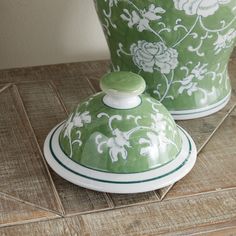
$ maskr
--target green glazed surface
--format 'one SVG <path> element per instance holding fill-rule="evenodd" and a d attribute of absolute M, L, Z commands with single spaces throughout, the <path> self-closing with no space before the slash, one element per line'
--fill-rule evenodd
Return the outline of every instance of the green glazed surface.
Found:
<path fill-rule="evenodd" d="M 135 94 L 133 95 L 138 95 L 143 93 L 146 85 L 144 80 L 140 75 L 130 72 L 124 72 L 120 71 L 122 72 L 117 72 L 109 73 L 103 76 L 103 77 L 100 81 L 100 86 L 104 92 L 114 91 L 119 92 L 130 95 Z"/>
<path fill-rule="evenodd" d="M 114 173 L 130 173 L 141 172 L 156 168 L 173 160 L 181 150 L 182 142 L 178 130 L 175 123 L 169 113 L 164 106 L 154 99 L 146 95 L 140 95 L 142 102 L 138 107 L 130 109 L 114 109 L 107 106 L 103 103 L 104 91 L 91 97 L 87 100 L 79 105 L 70 116 L 65 124 L 63 129 L 60 134 L 60 145 L 65 154 L 74 161 L 82 165 L 96 170 Z"/>
<path fill-rule="evenodd" d="M 136 0 L 96 0 L 95 3 L 97 11 L 105 33 L 110 50 L 112 62 L 112 71 L 132 71 L 141 75 L 145 80 L 147 85 L 146 92 L 163 103 L 169 111 L 178 111 L 204 108 L 218 102 L 227 96 L 231 90 L 227 69 L 227 65 L 230 55 L 235 44 L 236 32 L 236 0 Z"/>

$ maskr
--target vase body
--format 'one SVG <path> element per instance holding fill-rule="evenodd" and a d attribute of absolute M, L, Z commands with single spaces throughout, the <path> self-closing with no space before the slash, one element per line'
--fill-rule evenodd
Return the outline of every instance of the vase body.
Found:
<path fill-rule="evenodd" d="M 230 55 L 235 44 L 236 34 L 236 0 L 230 0 L 151 0 L 96 0 L 95 4 L 109 47 L 112 61 L 111 70 L 116 71 L 131 71 L 142 75 L 146 81 L 147 86 L 146 92 L 163 103 L 176 119 L 190 119 L 205 116 L 213 113 L 219 110 L 225 106 L 229 99 L 231 90 L 227 67 Z"/>

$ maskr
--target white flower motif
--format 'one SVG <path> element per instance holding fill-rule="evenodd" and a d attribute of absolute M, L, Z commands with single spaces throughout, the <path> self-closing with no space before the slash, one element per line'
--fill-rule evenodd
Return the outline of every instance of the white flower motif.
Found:
<path fill-rule="evenodd" d="M 81 131 L 79 130 L 76 131 L 77 137 L 77 139 L 72 142 L 71 137 L 72 139 L 71 135 L 72 129 L 75 127 L 80 128 L 84 126 L 84 124 L 89 123 L 91 123 L 91 116 L 90 116 L 88 111 L 81 113 L 76 113 L 74 117 L 73 118 L 73 113 L 71 114 L 69 118 L 65 124 L 63 129 L 64 135 L 63 134 L 64 139 L 66 136 L 69 140 L 70 149 L 70 153 L 69 155 L 71 158 L 73 154 L 72 145 L 76 143 L 80 146 L 82 145 L 81 136 Z"/>
<path fill-rule="evenodd" d="M 125 147 L 131 147 L 129 141 L 129 136 L 127 133 L 123 132 L 118 129 L 115 129 L 113 132 L 114 137 L 110 138 L 107 142 L 107 146 L 109 147 L 109 152 L 112 162 L 114 162 L 118 161 L 118 157 L 120 156 L 125 160 L 127 159 L 127 155 L 128 155 L 127 151 Z"/>
<path fill-rule="evenodd" d="M 69 117 L 65 124 L 64 125 L 63 129 L 64 131 L 64 137 L 68 137 L 70 140 L 71 135 L 71 131 L 73 127 L 72 116 L 73 118 L 73 112 Z"/>
<path fill-rule="evenodd" d="M 190 75 L 186 77 L 181 81 L 181 85 L 178 91 L 180 93 L 178 94 L 182 94 L 186 89 L 188 95 L 191 96 L 193 93 L 194 92 L 198 90 L 197 83 L 192 81 L 194 77 L 194 75 L 190 74 L 192 75 Z"/>
<path fill-rule="evenodd" d="M 135 43 L 131 45 L 130 49 L 132 56 L 134 64 L 140 69 L 144 70 L 142 71 L 153 73 L 155 69 L 156 70 L 160 70 L 161 73 L 165 74 L 169 74 L 171 70 L 176 68 L 178 64 L 178 53 L 175 49 L 169 48 L 167 48 L 165 44 L 162 42 L 155 42 L 153 43 L 142 40 L 143 41 L 138 41 L 137 45 Z"/>
<path fill-rule="evenodd" d="M 224 35 L 218 34 L 218 38 L 217 39 L 214 43 L 213 45 L 216 47 L 214 47 L 215 53 L 216 55 L 220 53 L 223 49 L 230 47 L 234 41 L 234 40 L 236 37 L 236 30 L 232 28 L 233 29 L 231 29 Z"/>
<path fill-rule="evenodd" d="M 171 143 L 167 137 L 165 136 L 164 132 L 160 132 L 159 134 L 156 134 L 152 132 L 148 132 L 147 135 L 148 139 L 144 138 L 142 138 L 139 140 L 139 144 L 143 145 L 144 144 L 148 145 L 146 147 L 142 147 L 140 151 L 140 155 L 148 157 L 152 159 L 155 159 L 159 157 L 161 153 L 163 153 L 166 151 L 167 145 Z"/>
<path fill-rule="evenodd" d="M 157 15 L 159 13 L 165 13 L 165 11 L 163 8 L 159 7 L 157 7 L 153 4 L 151 4 L 148 9 L 148 10 L 145 9 L 138 12 L 133 10 L 131 13 L 126 9 L 122 10 L 124 11 L 124 14 L 121 14 L 121 18 L 126 21 L 128 22 L 128 26 L 131 28 L 136 25 L 139 32 L 141 32 L 145 30 L 149 30 L 150 29 L 149 22 L 161 19 L 161 16 Z"/>
<path fill-rule="evenodd" d="M 200 61 L 192 70 L 190 74 L 186 76 L 183 80 L 180 81 L 181 85 L 178 91 L 180 95 L 181 94 L 185 91 L 187 91 L 187 94 L 190 96 L 195 92 L 198 90 L 198 86 L 197 88 L 198 83 L 193 81 L 194 79 L 198 80 L 202 80 L 207 72 L 208 70 L 206 69 L 207 65 L 208 64 L 205 64 L 201 65 Z"/>
<path fill-rule="evenodd" d="M 73 122 L 73 126 L 78 127 L 82 127 L 85 125 L 83 124 L 90 123 L 91 123 L 91 116 L 90 116 L 88 111 L 84 112 L 82 114 L 80 113 L 76 113 L 76 114 L 73 119 L 72 122 Z"/>
<path fill-rule="evenodd" d="M 111 159 L 112 162 L 116 162 L 119 160 L 119 156 L 120 157 L 125 160 L 127 159 L 128 153 L 126 149 L 127 147 L 130 148 L 131 146 L 129 140 L 130 135 L 140 128 L 135 127 L 135 128 L 126 132 L 121 131 L 117 128 L 113 129 L 112 124 L 113 120 L 117 120 L 121 121 L 122 120 L 122 116 L 118 115 L 114 115 L 110 117 L 107 113 L 100 113 L 96 116 L 99 118 L 106 117 L 109 119 L 108 124 L 109 127 L 112 132 L 112 137 L 109 137 L 103 138 L 102 135 L 98 135 L 96 138 L 97 151 L 101 154 L 108 149 L 109 151 L 109 155 Z"/>
<path fill-rule="evenodd" d="M 175 8 L 179 10 L 184 10 L 187 15 L 198 15 L 203 17 L 207 17 L 214 14 L 219 8 L 220 6 L 221 5 L 229 3 L 232 0 L 173 0 L 175 5 Z"/>
<path fill-rule="evenodd" d="M 152 128 L 156 130 L 156 132 L 163 132 L 165 131 L 167 126 L 167 122 L 164 119 L 164 115 L 159 113 L 154 114 L 156 115 L 152 114 L 151 113 L 151 117 L 154 122 L 152 124 Z"/>
<path fill-rule="evenodd" d="M 201 80 L 203 79 L 208 70 L 206 68 L 208 64 L 203 64 L 202 66 L 200 62 L 192 69 L 191 73 L 196 79 Z"/>

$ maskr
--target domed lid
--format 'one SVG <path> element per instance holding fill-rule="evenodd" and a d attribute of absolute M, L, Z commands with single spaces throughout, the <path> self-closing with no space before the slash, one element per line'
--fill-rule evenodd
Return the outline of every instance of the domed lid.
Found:
<path fill-rule="evenodd" d="M 100 85 L 102 92 L 95 94 L 79 105 L 76 108 L 70 115 L 60 133 L 59 140 L 61 148 L 65 154 L 75 162 L 85 167 L 104 172 L 115 173 L 134 173 L 147 171 L 158 167 L 168 163 L 175 159 L 181 150 L 182 144 L 181 138 L 176 125 L 170 114 L 161 103 L 147 95 L 142 94 L 145 89 L 145 83 L 142 77 L 130 72 L 114 72 L 104 76 L 101 80 Z"/>

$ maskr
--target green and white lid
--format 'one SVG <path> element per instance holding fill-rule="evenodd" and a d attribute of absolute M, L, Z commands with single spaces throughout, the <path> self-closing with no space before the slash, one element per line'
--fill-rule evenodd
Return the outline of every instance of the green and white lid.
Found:
<path fill-rule="evenodd" d="M 101 80 L 101 87 L 103 91 L 92 96 L 76 107 L 67 120 L 56 126 L 48 135 L 45 141 L 44 148 L 45 157 L 48 163 L 54 171 L 65 179 L 77 185 L 99 191 L 117 193 L 134 193 L 150 191 L 164 187 L 174 183 L 186 175 L 192 168 L 196 160 L 196 148 L 194 143 L 190 136 L 181 128 L 177 126 L 169 113 L 162 104 L 150 97 L 142 93 L 145 88 L 144 80 L 138 75 L 128 72 L 116 72 L 105 75 Z"/>

